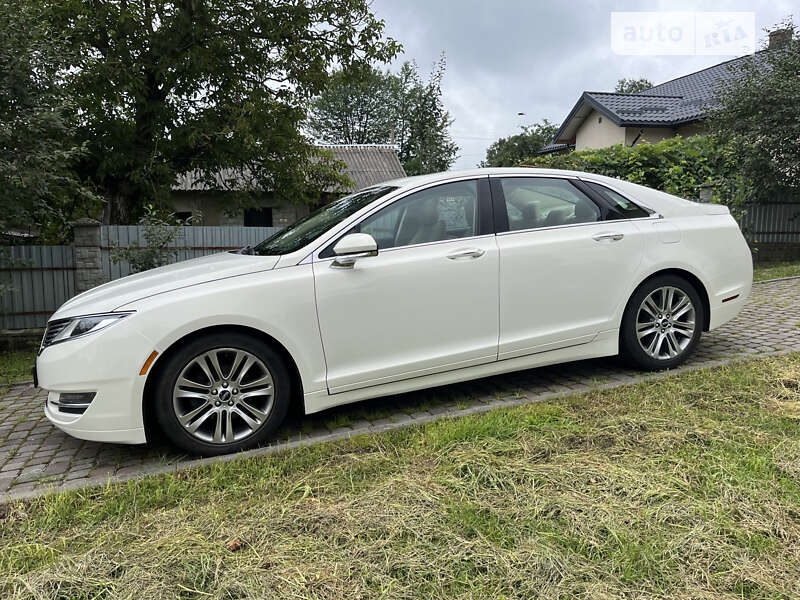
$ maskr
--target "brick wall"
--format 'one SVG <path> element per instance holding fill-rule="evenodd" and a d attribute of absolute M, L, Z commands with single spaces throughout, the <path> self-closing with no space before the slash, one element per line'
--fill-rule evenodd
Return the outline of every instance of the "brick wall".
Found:
<path fill-rule="evenodd" d="M 102 265 L 100 222 L 87 218 L 76 221 L 73 225 L 74 239 L 73 246 L 75 274 L 75 293 L 79 294 L 107 281 Z"/>

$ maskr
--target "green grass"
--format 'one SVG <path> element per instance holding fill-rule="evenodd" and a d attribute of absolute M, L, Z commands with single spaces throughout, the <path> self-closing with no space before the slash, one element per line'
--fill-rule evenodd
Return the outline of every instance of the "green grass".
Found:
<path fill-rule="evenodd" d="M 10 351 L 0 353 L 0 385 L 5 385 L 18 382 L 31 380 L 32 376 L 31 372 L 37 353 L 37 349 L 31 349 L 22 351 Z"/>
<path fill-rule="evenodd" d="M 65 493 L 0 508 L 0 597 L 5 598 L 625 598 L 800 598 L 800 355 L 755 361 L 536 404 L 291 451 L 274 456 L 223 463 L 181 474 L 157 476 L 99 489 Z M 245 544 L 234 553 L 225 544 L 237 537 Z"/>
<path fill-rule="evenodd" d="M 761 281 L 770 279 L 774 279 L 793 276 L 800 276 L 800 260 L 793 262 L 766 263 L 762 264 L 754 263 L 754 281 Z"/>

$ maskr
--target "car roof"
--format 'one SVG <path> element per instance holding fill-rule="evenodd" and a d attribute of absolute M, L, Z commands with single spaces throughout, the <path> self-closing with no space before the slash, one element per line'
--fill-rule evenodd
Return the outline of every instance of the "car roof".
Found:
<path fill-rule="evenodd" d="M 597 178 L 596 174 L 577 171 L 528 167 L 494 167 L 490 168 L 479 168 L 468 170 L 450 171 L 395 179 L 383 182 L 379 185 L 402 187 L 414 186 L 457 178 L 473 176 L 504 175 L 508 176 L 519 175 L 558 175 L 565 176 Z"/>
<path fill-rule="evenodd" d="M 604 183 L 629 195 L 635 200 L 642 203 L 647 207 L 663 215 L 670 216 L 678 214 L 686 210 L 687 206 L 693 203 L 685 199 L 621 179 L 580 171 L 527 167 L 495 167 L 493 168 L 480 168 L 468 170 L 442 172 L 432 174 L 402 178 L 384 182 L 380 186 L 395 186 L 401 189 L 466 177 L 475 177 L 497 175 L 513 176 L 520 175 L 560 176 L 577 177 L 591 181 Z"/>

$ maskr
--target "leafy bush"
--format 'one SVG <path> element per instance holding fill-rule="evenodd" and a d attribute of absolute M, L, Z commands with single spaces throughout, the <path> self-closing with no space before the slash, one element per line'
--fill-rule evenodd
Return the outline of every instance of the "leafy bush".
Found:
<path fill-rule="evenodd" d="M 742 172 L 748 175 L 741 181 L 751 201 L 768 202 L 783 196 L 800 198 L 800 67 L 800 29 L 789 19 L 779 27 L 790 35 L 785 44 L 756 54 L 735 63 L 734 76 L 722 82 L 717 92 L 719 101 L 712 111 L 708 123 L 711 132 L 735 149 L 737 163 Z"/>
<path fill-rule="evenodd" d="M 111 252 L 111 257 L 114 262 L 128 261 L 132 274 L 163 266 L 172 262 L 177 254 L 177 248 L 169 246 L 175 241 L 182 238 L 182 225 L 190 223 L 191 217 L 183 222 L 176 219 L 174 214 L 165 214 L 159 211 L 152 205 L 146 205 L 144 215 L 138 222 L 144 227 L 145 246 L 140 245 L 137 240 L 124 248 L 115 245 Z"/>
<path fill-rule="evenodd" d="M 538 156 L 522 161 L 525 166 L 584 171 L 626 180 L 685 198 L 698 198 L 701 186 L 711 185 L 714 189 L 714 200 L 730 205 L 742 204 L 742 199 L 736 190 L 741 189 L 736 183 L 735 157 L 730 148 L 718 143 L 712 136 L 697 135 L 688 138 L 674 137 L 653 144 L 644 142 L 632 147 L 619 144 L 608 148 L 582 150 L 564 154 Z"/>

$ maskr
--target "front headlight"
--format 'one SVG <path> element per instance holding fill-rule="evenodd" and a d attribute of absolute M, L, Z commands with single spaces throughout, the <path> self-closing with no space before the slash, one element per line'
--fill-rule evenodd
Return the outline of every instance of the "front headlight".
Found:
<path fill-rule="evenodd" d="M 42 343 L 41 349 L 53 344 L 88 335 L 103 329 L 131 315 L 133 312 L 117 312 L 82 316 L 52 321 L 48 323 Z"/>

